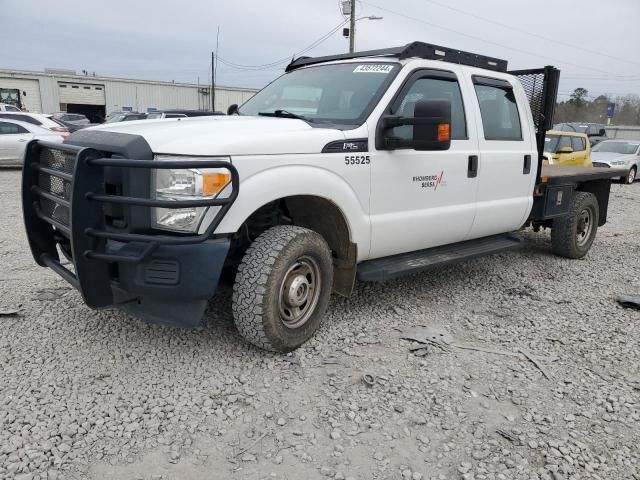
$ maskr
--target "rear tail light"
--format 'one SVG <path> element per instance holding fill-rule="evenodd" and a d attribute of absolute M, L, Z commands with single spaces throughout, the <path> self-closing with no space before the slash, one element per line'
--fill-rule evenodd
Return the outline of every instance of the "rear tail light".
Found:
<path fill-rule="evenodd" d="M 69 136 L 69 132 L 67 128 L 65 127 L 51 127 L 50 130 L 55 132 L 60 133 L 63 138 L 64 139 Z"/>

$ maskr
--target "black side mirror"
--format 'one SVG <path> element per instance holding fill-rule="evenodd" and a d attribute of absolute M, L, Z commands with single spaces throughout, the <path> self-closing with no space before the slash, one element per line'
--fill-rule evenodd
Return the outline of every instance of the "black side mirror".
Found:
<path fill-rule="evenodd" d="M 420 100 L 415 104 L 413 117 L 405 117 L 390 115 L 384 116 L 379 124 L 376 144 L 376 148 L 380 150 L 391 150 L 399 148 L 410 148 L 420 151 L 428 151 L 449 150 L 451 142 L 451 104 L 449 100 Z M 391 129 L 406 125 L 413 125 L 413 134 L 411 139 L 394 137 Z"/>
<path fill-rule="evenodd" d="M 598 136 L 599 135 L 600 136 L 606 136 L 606 131 L 605 129 L 601 129 L 600 128 Z"/>
<path fill-rule="evenodd" d="M 238 108 L 239 110 L 238 104 L 233 104 L 229 106 L 227 110 L 227 115 L 232 115 L 238 113 Z"/>

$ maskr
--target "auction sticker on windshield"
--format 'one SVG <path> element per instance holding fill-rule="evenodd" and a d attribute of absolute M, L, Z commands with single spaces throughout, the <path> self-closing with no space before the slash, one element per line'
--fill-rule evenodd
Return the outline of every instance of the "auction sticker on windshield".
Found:
<path fill-rule="evenodd" d="M 354 70 L 354 73 L 388 73 L 392 71 L 394 65 L 386 64 L 366 64 L 362 65 L 358 65 Z"/>

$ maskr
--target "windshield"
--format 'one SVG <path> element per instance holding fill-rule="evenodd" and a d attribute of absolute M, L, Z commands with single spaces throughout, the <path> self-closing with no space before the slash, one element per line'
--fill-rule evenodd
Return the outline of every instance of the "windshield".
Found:
<path fill-rule="evenodd" d="M 119 122 L 123 120 L 125 116 L 124 114 L 112 114 L 114 115 L 109 115 L 106 120 L 105 123 L 112 123 Z"/>
<path fill-rule="evenodd" d="M 606 152 L 622 154 L 634 154 L 638 152 L 638 148 L 640 147 L 640 143 L 626 142 L 617 142 L 605 141 L 599 143 L 593 147 L 592 152 Z"/>
<path fill-rule="evenodd" d="M 344 64 L 325 65 L 299 69 L 282 76 L 266 87 L 245 103 L 239 110 L 240 115 L 251 115 L 268 114 L 282 116 L 283 112 L 291 116 L 300 116 L 313 123 L 361 124 L 368 113 L 373 101 L 384 88 L 386 83 L 392 80 L 399 68 L 399 64 L 387 63 L 348 63 Z"/>

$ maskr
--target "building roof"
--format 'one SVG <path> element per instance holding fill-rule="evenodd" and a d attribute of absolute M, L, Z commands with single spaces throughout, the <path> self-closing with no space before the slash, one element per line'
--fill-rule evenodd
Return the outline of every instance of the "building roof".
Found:
<path fill-rule="evenodd" d="M 110 81 L 130 83 L 136 83 L 154 85 L 173 86 L 197 88 L 198 87 L 205 88 L 209 86 L 208 84 L 196 84 L 192 83 L 138 79 L 131 79 L 119 77 L 113 77 L 98 75 L 75 75 L 59 73 L 52 73 L 41 71 L 18 70 L 6 69 L 0 69 L 0 77 L 46 77 L 66 80 L 71 81 L 94 82 L 99 81 Z M 255 92 L 259 90 L 257 89 L 216 85 L 216 90 L 225 90 L 238 91 Z"/>

